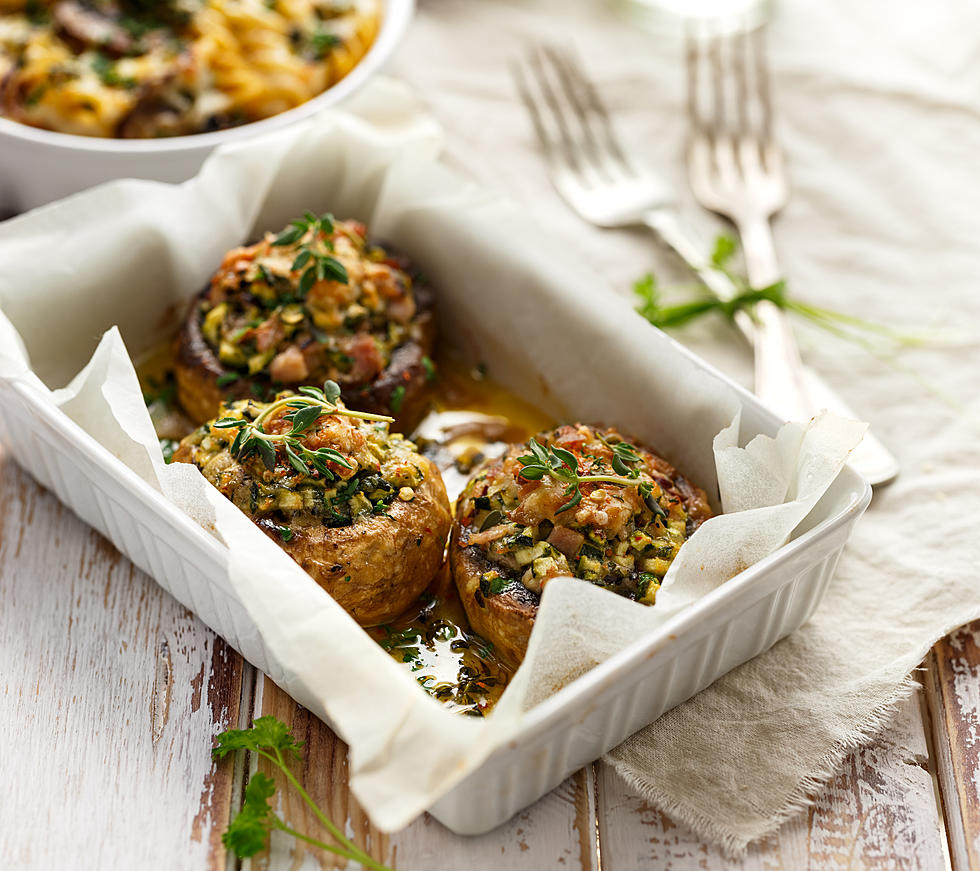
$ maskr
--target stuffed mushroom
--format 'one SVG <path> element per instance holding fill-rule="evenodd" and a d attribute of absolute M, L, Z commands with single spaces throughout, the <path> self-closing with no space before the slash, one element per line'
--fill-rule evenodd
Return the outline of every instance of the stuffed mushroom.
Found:
<path fill-rule="evenodd" d="M 220 416 L 184 438 L 172 459 L 196 465 L 210 482 L 274 540 L 362 625 L 385 623 L 404 611 L 431 581 L 441 565 L 452 516 L 439 470 L 418 452 L 412 442 L 388 431 L 388 417 L 348 410 L 339 398 L 339 387 L 329 382 L 324 389 L 304 388 L 302 394 L 281 393 L 272 404 L 240 399 L 220 407 Z"/>
<path fill-rule="evenodd" d="M 628 443 L 616 430 L 576 424 L 541 433 L 527 443 L 512 445 L 501 458 L 484 465 L 469 481 L 459 499 L 450 550 L 451 570 L 473 630 L 492 641 L 500 655 L 515 665 L 523 659 L 543 588 L 553 576 L 574 576 L 645 604 L 653 604 L 661 581 L 681 545 L 711 513 L 705 493 L 650 450 Z"/>
<path fill-rule="evenodd" d="M 395 417 L 401 430 L 409 432 L 425 411 L 427 374 L 431 371 L 430 355 L 434 339 L 434 294 L 405 260 L 367 241 L 366 226 L 356 221 L 341 221 L 308 213 L 277 235 L 269 234 L 259 243 L 229 251 L 207 287 L 193 301 L 176 339 L 175 356 L 178 399 L 197 424 L 214 417 L 223 399 L 271 396 L 276 390 L 334 381 L 341 386 L 343 401 L 358 408 Z"/>

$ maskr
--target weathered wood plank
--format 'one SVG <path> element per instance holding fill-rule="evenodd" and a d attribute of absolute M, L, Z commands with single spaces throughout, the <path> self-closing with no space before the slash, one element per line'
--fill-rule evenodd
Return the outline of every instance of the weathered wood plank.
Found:
<path fill-rule="evenodd" d="M 590 765 L 569 777 L 553 791 L 490 833 L 475 837 L 462 837 L 454 834 L 427 815 L 403 831 L 391 836 L 392 856 L 397 862 L 399 871 L 421 871 L 425 869 L 492 868 L 534 871 L 547 871 L 551 869 L 593 871 L 598 869 L 596 822 L 596 787 L 593 769 Z"/>
<path fill-rule="evenodd" d="M 469 867 L 540 871 L 551 868 L 572 871 L 597 871 L 594 780 L 591 768 L 576 773 L 543 799 L 491 833 L 477 837 L 458 837 L 427 815 L 401 832 L 388 836 L 375 829 L 349 792 L 346 746 L 321 722 L 298 705 L 265 677 L 258 681 L 255 711 L 273 715 L 290 724 L 296 737 L 305 742 L 303 763 L 296 770 L 305 788 L 329 817 L 344 828 L 347 835 L 375 858 L 402 871 L 428 871 Z M 253 868 L 265 870 L 347 868 L 345 861 L 275 832 L 269 850 L 253 862 Z M 322 829 L 299 798 L 289 790 L 280 790 L 281 808 L 288 824 L 311 836 L 322 837 Z"/>
<path fill-rule="evenodd" d="M 191 614 L 0 453 L 0 638 L 0 719 L 4 732 L 0 760 L 5 779 L 0 847 L 6 866 L 21 869 L 137 867 L 224 868 L 224 852 L 220 842 L 231 791 L 230 772 L 212 766 L 209 756 L 212 735 L 238 721 L 242 660 Z"/>
<path fill-rule="evenodd" d="M 678 870 L 687 869 L 817 869 L 940 869 L 946 867 L 945 843 L 928 760 L 928 748 L 918 701 L 915 697 L 902 704 L 891 725 L 877 741 L 849 755 L 834 778 L 824 788 L 809 812 L 790 821 L 766 841 L 752 847 L 741 861 L 728 859 L 717 849 L 699 842 L 688 829 L 673 823 L 634 793 L 610 767 L 599 763 L 599 832 L 603 871 L 649 868 Z"/>
<path fill-rule="evenodd" d="M 925 681 L 926 694 L 932 719 L 939 780 L 942 794 L 951 851 L 952 865 L 955 871 L 978 871 L 980 867 L 980 620 L 962 628 L 938 643 L 932 651 Z"/>

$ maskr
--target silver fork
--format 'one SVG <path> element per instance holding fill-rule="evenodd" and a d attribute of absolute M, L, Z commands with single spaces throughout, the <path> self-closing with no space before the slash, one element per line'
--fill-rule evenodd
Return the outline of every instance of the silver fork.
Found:
<path fill-rule="evenodd" d="M 783 208 L 788 196 L 781 149 L 772 136 L 769 92 L 761 48 L 754 43 L 761 38 L 761 29 L 750 35 L 742 33 L 728 39 L 688 38 L 688 110 L 692 127 L 688 148 L 688 166 L 691 188 L 701 205 L 731 220 L 739 232 L 749 283 L 754 288 L 765 288 L 781 279 L 769 222 L 771 217 Z M 787 314 L 770 301 L 755 305 L 755 394 L 789 419 L 806 419 L 814 406 L 803 377 L 802 362 Z M 702 77 L 708 80 L 708 88 L 700 88 Z M 707 90 L 707 101 L 699 91 Z"/>
<path fill-rule="evenodd" d="M 688 111 L 692 128 L 688 149 L 688 171 L 693 194 L 703 206 L 730 219 L 739 232 L 749 284 L 755 288 L 765 288 L 782 278 L 769 222 L 785 205 L 788 192 L 782 152 L 772 132 L 772 108 L 766 62 L 763 27 L 724 38 L 689 35 L 687 55 L 688 81 Z M 765 300 L 754 307 L 752 322 L 740 324 L 755 348 L 755 393 L 766 403 L 789 419 L 805 419 L 823 407 L 855 418 L 853 412 L 814 372 L 803 365 L 789 319 L 782 309 Z M 887 483 L 899 473 L 897 459 L 869 432 L 850 460 L 873 484 Z"/>
<path fill-rule="evenodd" d="M 622 147 L 614 131 L 608 113 L 597 92 L 570 51 L 550 45 L 531 47 L 524 63 L 515 63 L 512 69 L 518 91 L 529 112 L 548 164 L 550 179 L 560 195 L 584 220 L 603 228 L 647 226 L 674 250 L 713 293 L 726 300 L 738 292 L 726 274 L 712 267 L 703 247 L 678 221 L 672 190 L 657 175 L 638 165 Z M 854 418 L 854 414 L 813 371 L 800 364 L 798 351 L 792 365 L 802 367 L 803 377 L 782 381 L 793 392 L 791 402 L 783 407 L 784 417 L 806 420 L 822 406 Z M 791 359 L 785 343 L 792 340 L 792 334 L 773 329 L 761 334 L 752 316 L 742 311 L 736 319 L 737 326 L 757 349 L 755 365 L 780 365 Z M 861 447 L 862 457 L 852 454 L 852 463 L 873 483 L 882 483 L 894 477 L 895 461 L 879 442 L 866 438 Z M 760 346 L 773 337 L 784 343 L 781 347 L 763 350 Z M 821 404 L 815 406 L 800 396 L 819 397 Z M 755 287 L 762 271 L 749 275 Z M 757 383 L 768 378 L 757 375 Z"/>

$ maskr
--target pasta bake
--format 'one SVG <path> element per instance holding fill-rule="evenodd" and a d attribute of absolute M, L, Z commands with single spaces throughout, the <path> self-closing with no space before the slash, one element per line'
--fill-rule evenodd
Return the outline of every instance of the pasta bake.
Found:
<path fill-rule="evenodd" d="M 376 37 L 381 17 L 380 0 L 0 0 L 0 116 L 33 126 L 71 134 L 101 137 L 148 138 L 185 135 L 232 127 L 272 116 L 305 103 L 344 77 L 366 53 Z"/>

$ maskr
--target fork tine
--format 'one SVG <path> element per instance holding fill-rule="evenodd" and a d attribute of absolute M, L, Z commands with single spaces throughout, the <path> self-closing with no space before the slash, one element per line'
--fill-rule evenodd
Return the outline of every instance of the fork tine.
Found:
<path fill-rule="evenodd" d="M 537 102 L 531 93 L 522 64 L 515 60 L 510 63 L 512 76 L 521 99 L 527 109 L 540 144 L 544 150 L 549 161 L 553 161 L 559 159 L 557 152 L 558 146 L 546 127 Z"/>
<path fill-rule="evenodd" d="M 712 107 L 710 116 L 701 115 L 701 135 L 708 141 L 699 148 L 703 152 L 700 158 L 702 168 L 708 177 L 717 176 L 721 183 L 727 185 L 735 181 L 738 173 L 736 145 L 742 118 L 739 112 L 733 113 L 729 110 L 726 90 L 722 39 L 715 36 L 706 37 L 699 35 L 689 42 L 689 47 L 699 68 L 707 67 L 708 101 Z M 694 100 L 699 101 L 701 96 L 695 91 Z"/>
<path fill-rule="evenodd" d="M 589 152 L 589 157 L 595 160 L 598 153 L 598 147 L 593 131 L 586 118 L 586 110 L 580 97 L 579 90 L 581 84 L 580 77 L 570 63 L 556 47 L 551 45 L 541 45 L 541 57 L 547 59 L 557 78 L 563 92 L 571 107 L 571 115 L 576 121 L 583 135 L 584 141 L 580 142 Z"/>
<path fill-rule="evenodd" d="M 563 162 L 569 168 L 580 174 L 585 171 L 581 158 L 581 151 L 569 125 L 569 111 L 558 95 L 558 91 L 545 67 L 545 58 L 542 47 L 538 46 L 531 49 L 527 55 L 527 66 L 531 73 L 542 101 L 539 105 L 546 106 L 550 110 L 549 115 L 557 131 Z"/>
<path fill-rule="evenodd" d="M 737 139 L 750 135 L 753 122 L 749 106 L 749 87 L 748 82 L 750 61 L 752 53 L 746 32 L 741 32 L 729 38 L 729 51 L 735 89 L 735 105 L 736 123 L 734 135 Z"/>
<path fill-rule="evenodd" d="M 698 133 L 706 130 L 707 126 L 701 112 L 699 96 L 699 84 L 700 80 L 699 69 L 700 65 L 698 46 L 693 31 L 688 31 L 685 54 L 687 73 L 687 105 L 690 124 L 693 132 Z"/>
<path fill-rule="evenodd" d="M 754 43 L 756 90 L 759 100 L 762 115 L 761 122 L 761 137 L 767 145 L 773 141 L 772 132 L 772 109 L 768 70 L 766 62 L 766 49 L 764 28 L 758 27 L 747 39 Z"/>
<path fill-rule="evenodd" d="M 633 175 L 635 171 L 620 145 L 607 110 L 591 80 L 585 74 L 581 58 L 569 48 L 560 50 L 553 45 L 547 48 L 548 55 L 557 69 L 566 93 L 576 109 L 576 113 L 593 153 L 593 158 L 597 165 L 613 175 L 624 172 Z"/>
<path fill-rule="evenodd" d="M 722 40 L 717 37 L 713 37 L 708 40 L 707 52 L 711 73 L 711 83 L 713 96 L 714 110 L 712 120 L 712 127 L 713 137 L 716 142 L 726 135 L 728 128 L 725 100 L 724 74 L 721 53 L 721 46 Z"/>

